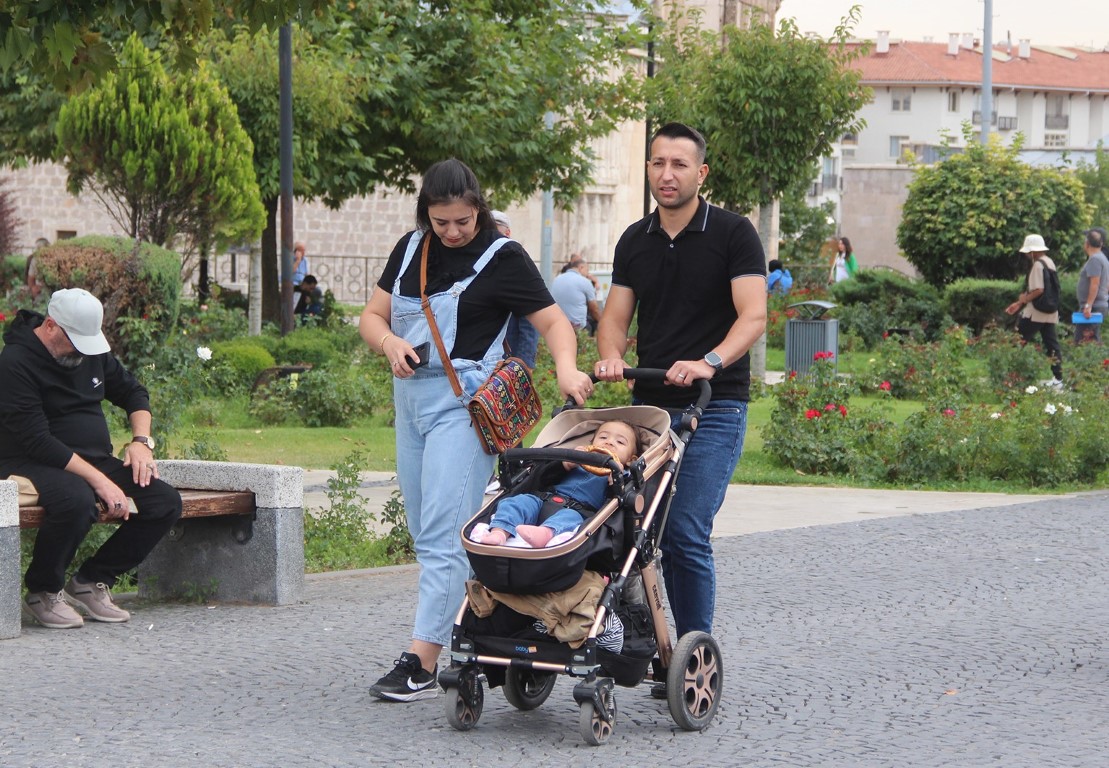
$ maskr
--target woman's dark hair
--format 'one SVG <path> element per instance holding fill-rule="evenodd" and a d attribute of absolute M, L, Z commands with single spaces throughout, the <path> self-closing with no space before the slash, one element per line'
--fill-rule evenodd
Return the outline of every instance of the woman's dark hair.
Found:
<path fill-rule="evenodd" d="M 449 204 L 457 201 L 461 201 L 477 209 L 477 221 L 479 230 L 497 229 L 489 206 L 482 195 L 479 183 L 473 171 L 461 161 L 453 158 L 433 164 L 424 175 L 417 202 L 416 213 L 416 223 L 421 230 L 431 230 L 431 223 L 428 210 L 431 205 Z"/>
<path fill-rule="evenodd" d="M 769 262 L 768 268 L 770 272 L 783 269 L 782 261 L 775 259 Z"/>
<path fill-rule="evenodd" d="M 851 242 L 848 237 L 842 236 L 838 239 L 844 244 L 844 251 L 845 255 L 851 255 L 853 252 L 853 248 Z"/>

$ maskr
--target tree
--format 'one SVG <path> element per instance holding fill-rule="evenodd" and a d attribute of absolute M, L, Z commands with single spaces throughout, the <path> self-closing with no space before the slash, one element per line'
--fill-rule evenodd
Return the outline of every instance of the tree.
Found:
<path fill-rule="evenodd" d="M 102 2 L 10 2 L 6 0 L 0 7 L 0 70 L 7 72 L 22 64 L 45 78 L 60 90 L 83 89 L 117 66 L 120 52 L 115 44 L 118 30 L 129 30 L 141 36 L 153 35 L 176 41 L 179 62 L 192 62 L 195 53 L 194 44 L 215 25 L 236 22 L 245 23 L 255 30 L 266 27 L 274 30 L 295 16 L 322 13 L 333 4 L 330 0 L 176 0 L 170 3 L 159 0 L 106 0 Z"/>
<path fill-rule="evenodd" d="M 295 29 L 293 78 L 294 142 L 294 188 L 299 199 L 323 198 L 334 205 L 363 188 L 362 179 L 373 174 L 374 162 L 360 151 L 356 135 L 364 126 L 356 101 L 359 92 L 374 86 L 351 70 L 357 56 L 348 30 L 331 24 L 319 39 L 303 28 Z M 244 27 L 227 34 L 214 33 L 204 45 L 204 54 L 227 89 L 253 141 L 252 161 L 259 185 L 266 221 L 262 234 L 262 319 L 276 322 L 281 320 L 277 244 L 277 216 L 280 196 L 279 127 L 278 101 L 279 85 L 277 34 L 266 31 L 252 33 Z"/>
<path fill-rule="evenodd" d="M 251 141 L 241 127 L 234 106 L 203 64 L 192 77 L 170 80 L 154 55 L 133 35 L 123 49 L 121 72 L 107 75 L 102 82 L 67 102 L 60 112 L 57 124 L 58 141 L 69 174 L 68 187 L 73 194 L 89 189 L 129 235 L 164 247 L 180 237 L 194 247 L 256 237 L 264 220 L 251 159 Z"/>
<path fill-rule="evenodd" d="M 827 201 L 817 206 L 810 206 L 805 199 L 809 185 L 805 182 L 791 187 L 781 194 L 780 207 L 780 221 L 781 243 L 779 254 L 782 261 L 813 261 L 818 257 L 821 247 L 835 232 L 835 225 L 832 219 L 836 207 L 832 201 Z"/>
<path fill-rule="evenodd" d="M 1081 249 L 1082 231 L 1089 217 L 1081 182 L 1071 173 L 1054 168 L 1030 166 L 1020 161 L 1021 137 L 1007 147 L 993 134 L 988 145 L 981 145 L 970 123 L 963 123 L 965 150 L 930 166 L 918 167 L 904 206 L 896 238 L 907 259 L 931 285 L 941 287 L 960 278 L 1012 279 L 1027 272 L 1027 264 L 1017 252 L 1027 233 L 1041 233 L 1059 270 L 1080 266 L 1085 257 Z"/>
<path fill-rule="evenodd" d="M 1094 163 L 1083 161 L 1078 163 L 1075 173 L 1084 186 L 1086 202 L 1093 206 L 1092 217 L 1093 222 L 1102 226 L 1109 224 L 1109 154 L 1106 150 L 1103 142 L 1098 142 Z"/>
<path fill-rule="evenodd" d="M 773 203 L 791 186 L 808 182 L 813 164 L 831 151 L 831 146 L 843 133 L 860 131 L 864 122 L 855 115 L 870 97 L 870 90 L 860 83 L 861 73 L 849 66 L 864 50 L 846 44 L 860 10 L 856 5 L 828 40 L 803 36 L 792 19 L 781 20 L 777 30 L 756 18 L 748 30 L 726 25 L 721 36 L 700 29 L 696 13 L 687 17 L 675 13 L 661 37 L 659 72 L 651 84 L 647 113 L 657 124 L 677 119 L 699 128 L 707 139 L 710 172 L 703 187 L 706 197 L 727 208 L 744 211 L 759 207 L 759 235 L 768 254 L 776 227 Z M 765 341 L 754 354 L 753 375 L 762 374 Z"/>
<path fill-rule="evenodd" d="M 590 181 L 594 159 L 589 143 L 641 112 L 633 49 L 641 34 L 619 19 L 599 13 L 605 4 L 596 0 L 547 0 L 543 2 L 472 0 L 438 1 L 382 0 L 344 5 L 329 16 L 304 21 L 294 43 L 295 190 L 300 199 L 320 198 L 330 205 L 383 186 L 412 192 L 421 173 L 434 162 L 454 155 L 469 164 L 500 205 L 522 199 L 540 189 L 553 189 L 562 205 L 577 199 Z M 278 318 L 276 220 L 278 177 L 276 44 L 271 34 L 217 36 L 207 50 L 255 142 L 254 162 L 270 219 L 262 240 L 264 319 Z M 549 112 L 555 116 L 554 126 L 547 129 L 543 118 Z"/>

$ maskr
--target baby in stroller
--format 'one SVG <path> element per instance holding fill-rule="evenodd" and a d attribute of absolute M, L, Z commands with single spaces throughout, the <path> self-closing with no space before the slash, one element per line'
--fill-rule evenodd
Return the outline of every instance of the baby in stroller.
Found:
<path fill-rule="evenodd" d="M 554 537 L 576 530 L 584 520 L 582 512 L 596 511 L 603 503 L 608 482 L 607 471 L 598 474 L 572 462 L 563 462 L 567 474 L 550 491 L 542 494 L 519 494 L 503 499 L 498 506 L 486 532 L 475 539 L 480 543 L 490 545 L 503 545 L 512 534 L 536 549 L 547 546 Z M 578 446 L 577 450 L 608 453 L 623 467 L 636 458 L 641 451 L 640 436 L 636 428 L 624 421 L 606 421 L 598 427 L 589 446 Z"/>

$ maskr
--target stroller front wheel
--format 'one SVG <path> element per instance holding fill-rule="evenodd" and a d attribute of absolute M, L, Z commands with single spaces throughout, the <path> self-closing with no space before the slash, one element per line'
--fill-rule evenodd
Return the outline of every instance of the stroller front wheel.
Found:
<path fill-rule="evenodd" d="M 688 632 L 680 638 L 672 655 L 667 674 L 667 701 L 672 718 L 678 726 L 685 730 L 698 731 L 708 726 L 718 709 L 723 685 L 723 666 L 719 646 L 711 635 L 703 632 Z"/>
<path fill-rule="evenodd" d="M 598 711 L 593 701 L 580 701 L 579 722 L 579 734 L 588 745 L 599 746 L 605 744 L 611 736 L 615 728 L 617 712 L 614 692 L 611 685 L 598 691 L 604 711 Z"/>
<path fill-rule="evenodd" d="M 464 668 L 458 672 L 458 685 L 445 687 L 445 710 L 448 722 L 455 730 L 468 731 L 475 727 L 482 714 L 484 701 L 484 692 L 477 669 L 473 668 Z"/>

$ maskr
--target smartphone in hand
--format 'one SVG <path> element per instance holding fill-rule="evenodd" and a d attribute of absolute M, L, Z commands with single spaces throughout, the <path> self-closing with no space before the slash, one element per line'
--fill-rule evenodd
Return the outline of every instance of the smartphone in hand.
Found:
<path fill-rule="evenodd" d="M 414 348 L 414 353 L 418 360 L 409 355 L 406 355 L 406 361 L 409 367 L 413 369 L 417 369 L 428 364 L 430 352 L 430 340 L 419 345 Z"/>

